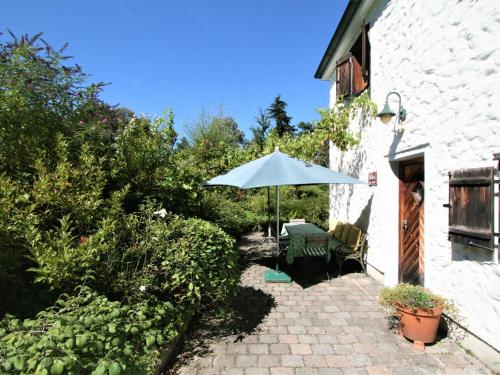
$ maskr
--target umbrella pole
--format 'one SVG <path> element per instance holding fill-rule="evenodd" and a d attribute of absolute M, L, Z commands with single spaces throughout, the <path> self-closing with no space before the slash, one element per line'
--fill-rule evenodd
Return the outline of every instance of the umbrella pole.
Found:
<path fill-rule="evenodd" d="M 271 216 L 270 199 L 270 188 L 268 185 L 267 190 L 267 195 L 268 213 L 268 237 L 269 241 L 272 235 L 271 228 L 271 220 L 270 222 Z"/>
<path fill-rule="evenodd" d="M 279 239 L 280 241 L 279 221 L 279 186 L 276 186 L 276 231 L 277 255 L 276 270 L 278 273 L 279 269 L 279 257 L 280 249 L 279 244 L 280 246 Z"/>
<path fill-rule="evenodd" d="M 276 266 L 275 270 L 270 269 L 265 271 L 264 278 L 265 282 L 280 283 L 291 283 L 291 277 L 285 273 L 279 270 L 279 250 L 280 250 L 279 246 L 280 242 L 279 221 L 279 186 L 276 186 L 276 237 L 277 255 Z"/>

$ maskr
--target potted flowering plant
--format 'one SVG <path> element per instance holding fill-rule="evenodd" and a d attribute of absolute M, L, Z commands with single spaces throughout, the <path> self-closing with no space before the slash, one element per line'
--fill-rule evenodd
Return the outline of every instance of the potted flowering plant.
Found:
<path fill-rule="evenodd" d="M 431 343 L 435 341 L 436 335 L 442 312 L 455 313 L 456 308 L 452 302 L 441 296 L 435 294 L 424 287 L 402 283 L 392 288 L 387 287 L 382 289 L 379 295 L 379 304 L 388 309 L 388 312 L 399 317 L 399 332 L 408 339 L 413 340 L 416 347 L 423 350 L 426 343 Z"/>

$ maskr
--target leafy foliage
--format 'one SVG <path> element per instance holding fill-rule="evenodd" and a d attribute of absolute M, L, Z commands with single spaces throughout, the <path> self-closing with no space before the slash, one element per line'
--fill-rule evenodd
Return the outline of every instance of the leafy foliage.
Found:
<path fill-rule="evenodd" d="M 392 288 L 387 287 L 382 289 L 379 295 L 379 302 L 382 306 L 392 308 L 403 307 L 410 308 L 414 311 L 420 309 L 428 310 L 437 307 L 442 307 L 444 311 L 453 309 L 452 303 L 440 296 L 433 293 L 429 290 L 421 286 L 402 283 Z"/>
<path fill-rule="evenodd" d="M 269 128 L 270 130 L 271 124 L 269 118 L 265 112 L 259 107 L 259 114 L 255 117 L 255 121 L 257 125 L 251 128 L 253 136 L 252 143 L 254 143 L 259 153 L 262 153 L 266 139 Z"/>
<path fill-rule="evenodd" d="M 157 358 L 159 349 L 176 335 L 183 311 L 169 302 L 164 302 L 152 298 L 131 304 L 125 304 L 118 301 L 112 301 L 86 287 L 81 287 L 75 296 L 62 295 L 54 308 L 40 312 L 35 319 L 20 320 L 8 315 L 0 324 L 0 361 L 3 373 L 12 374 L 122 374 L 133 374 L 151 372 L 151 368 Z"/>

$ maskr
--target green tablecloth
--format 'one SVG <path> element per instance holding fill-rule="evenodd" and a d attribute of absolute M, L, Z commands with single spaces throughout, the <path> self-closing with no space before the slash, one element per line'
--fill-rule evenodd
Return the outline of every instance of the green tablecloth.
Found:
<path fill-rule="evenodd" d="M 303 251 L 305 244 L 306 237 L 310 235 L 319 234 L 325 234 L 326 232 L 321 229 L 313 224 L 309 223 L 303 223 L 299 224 L 293 223 L 287 223 L 283 225 L 281 234 L 289 241 L 288 248 L 286 256 L 286 260 L 288 264 L 293 264 L 295 257 L 300 257 L 304 256 Z M 331 256 L 331 252 L 327 251 L 326 258 L 327 262 L 329 261 Z"/>

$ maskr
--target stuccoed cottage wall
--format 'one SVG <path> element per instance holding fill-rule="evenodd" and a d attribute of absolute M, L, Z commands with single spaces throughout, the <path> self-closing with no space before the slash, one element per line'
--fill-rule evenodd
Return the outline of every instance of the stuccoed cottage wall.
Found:
<path fill-rule="evenodd" d="M 367 180 L 369 171 L 378 171 L 378 187 L 338 185 L 331 188 L 331 219 L 356 223 L 370 234 L 368 260 L 370 273 L 389 286 L 398 283 L 398 192 L 397 165 L 399 161 L 420 155 L 425 157 L 425 286 L 454 300 L 466 318 L 465 324 L 471 331 L 500 350 L 500 267 L 487 251 L 465 249 L 447 241 L 448 210 L 442 206 L 448 202 L 448 171 L 466 168 L 493 166 L 492 155 L 500 151 L 500 1 L 464 1 L 404 0 L 406 1 L 376 2 L 369 12 L 371 52 L 371 98 L 382 108 L 386 94 L 390 91 L 398 91 L 408 112 L 403 132 L 393 132 L 393 124 L 384 125 L 378 119 L 362 131 L 362 145 L 354 151 L 342 154 L 332 147 L 330 151 L 331 168 Z M 359 27 L 352 27 L 342 44 L 348 48 L 359 32 Z M 335 103 L 335 76 L 331 77 L 330 104 Z M 358 122 L 353 121 L 352 129 L 360 128 Z M 391 102 L 391 108 L 397 108 L 396 102 Z"/>

